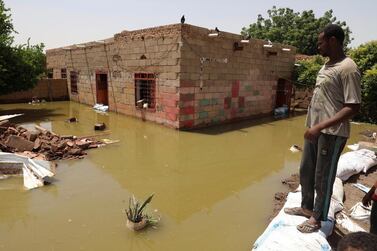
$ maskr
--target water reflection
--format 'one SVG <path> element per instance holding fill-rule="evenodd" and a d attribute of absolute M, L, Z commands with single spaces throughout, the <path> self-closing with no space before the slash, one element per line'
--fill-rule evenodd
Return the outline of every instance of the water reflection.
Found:
<path fill-rule="evenodd" d="M 0 250 L 37 250 L 43 242 L 47 250 L 154 250 L 249 250 L 251 244 L 267 225 L 272 208 L 271 204 L 274 193 L 285 189 L 280 183 L 281 178 L 297 171 L 300 154 L 293 154 L 287 149 L 294 144 L 302 145 L 304 128 L 304 116 L 278 121 L 266 119 L 191 132 L 181 132 L 113 113 L 101 114 L 94 112 L 90 107 L 71 102 L 45 103 L 39 107 L 50 111 L 42 116 L 37 116 L 32 122 L 43 123 L 59 134 L 88 135 L 99 134 L 93 130 L 94 123 L 105 122 L 109 134 L 99 138 L 120 139 L 120 143 L 89 151 L 87 157 L 83 160 L 59 162 L 57 180 L 53 185 L 30 191 L 2 189 L 7 184 L 16 187 L 16 181 L 0 181 L 0 197 L 5 200 L 0 205 Z M 146 198 L 152 191 L 156 194 L 152 202 L 152 208 L 157 208 L 162 220 L 157 229 L 150 229 L 141 233 L 130 232 L 125 227 L 125 216 L 123 211 L 132 193 L 141 199 Z M 22 109 L 30 119 L 35 113 L 35 106 L 23 105 L 1 105 L 2 112 L 8 109 Z M 368 126 L 357 126 L 353 132 L 353 138 L 361 130 Z M 68 123 L 65 120 L 70 117 L 76 117 L 79 123 Z"/>

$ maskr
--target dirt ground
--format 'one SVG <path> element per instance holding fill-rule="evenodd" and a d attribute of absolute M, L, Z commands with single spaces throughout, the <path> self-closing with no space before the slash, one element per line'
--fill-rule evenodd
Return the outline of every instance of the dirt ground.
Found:
<path fill-rule="evenodd" d="M 377 179 L 377 166 L 370 168 L 366 174 L 363 173 L 351 176 L 344 184 L 344 207 L 343 211 L 349 216 L 350 209 L 357 203 L 361 201 L 365 194 L 365 193 L 358 189 L 352 186 L 353 183 L 360 183 L 366 186 L 371 187 Z M 274 203 L 274 210 L 271 219 L 275 217 L 279 212 L 285 203 L 288 192 L 280 192 L 275 194 Z M 334 249 L 341 237 L 347 234 L 346 231 L 336 224 L 332 235 L 328 237 L 328 241 Z M 282 183 L 287 185 L 289 192 L 294 191 L 298 187 L 299 183 L 299 178 L 298 174 L 294 174 L 289 177 L 283 180 L 282 179 Z M 364 221 L 357 220 L 351 219 L 355 222 L 361 227 L 368 231 L 370 226 L 369 219 Z"/>

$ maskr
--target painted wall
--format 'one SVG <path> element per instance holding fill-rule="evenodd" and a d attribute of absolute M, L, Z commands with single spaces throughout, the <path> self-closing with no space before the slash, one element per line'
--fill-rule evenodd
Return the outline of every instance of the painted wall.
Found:
<path fill-rule="evenodd" d="M 277 79 L 290 79 L 294 64 L 295 47 L 285 46 L 274 44 L 272 48 L 262 47 L 267 41 L 250 39 L 249 43 L 241 43 L 242 36 L 221 31 L 217 37 L 209 37 L 208 34 L 216 32 L 206 29 L 193 26 L 184 26 L 182 32 L 183 47 L 181 53 L 180 96 L 180 114 L 179 119 L 181 128 L 188 128 L 204 126 L 245 118 L 262 116 L 271 113 L 275 107 Z M 287 47 L 290 51 L 285 50 L 281 49 Z"/>

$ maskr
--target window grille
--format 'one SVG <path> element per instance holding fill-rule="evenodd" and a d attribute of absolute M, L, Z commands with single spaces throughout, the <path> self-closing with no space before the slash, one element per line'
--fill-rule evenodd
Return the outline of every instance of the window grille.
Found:
<path fill-rule="evenodd" d="M 52 79 L 53 77 L 53 68 L 49 68 L 48 70 L 47 68 L 47 77 L 48 79 Z"/>
<path fill-rule="evenodd" d="M 62 79 L 66 79 L 67 77 L 67 72 L 66 68 L 62 68 L 61 71 L 61 77 Z"/>
<path fill-rule="evenodd" d="M 71 71 L 70 74 L 70 81 L 71 89 L 71 93 L 76 93 L 77 95 L 78 91 L 77 85 L 78 79 L 78 73 L 75 71 Z"/>
<path fill-rule="evenodd" d="M 155 97 L 156 81 L 155 74 L 151 73 L 135 73 L 134 78 L 135 76 L 135 105 L 139 108 L 144 108 L 153 109 L 154 111 L 156 104 Z"/>

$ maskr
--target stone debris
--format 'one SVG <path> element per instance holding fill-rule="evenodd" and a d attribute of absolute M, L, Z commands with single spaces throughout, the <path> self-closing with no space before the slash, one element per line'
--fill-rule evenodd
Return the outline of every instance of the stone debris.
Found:
<path fill-rule="evenodd" d="M 304 90 L 295 90 L 295 92 L 291 99 L 291 108 L 294 109 L 298 108 L 303 109 L 307 109 L 310 103 L 312 96 L 312 91 L 308 89 Z"/>
<path fill-rule="evenodd" d="M 33 142 L 26 139 L 20 136 L 13 135 L 9 135 L 9 136 L 5 142 L 4 144 L 8 147 L 18 149 L 18 151 L 29 151 L 33 150 L 34 144 Z"/>
<path fill-rule="evenodd" d="M 104 130 L 106 127 L 105 123 L 98 123 L 94 125 L 94 130 Z"/>
<path fill-rule="evenodd" d="M 75 159 L 83 158 L 86 154 L 85 150 L 99 147 L 104 145 L 104 143 L 93 138 L 85 137 L 80 137 L 80 138 L 70 135 L 66 135 L 60 136 L 42 127 L 35 125 L 36 131 L 31 131 L 19 126 L 17 127 L 11 124 L 7 124 L 0 127 L 0 150 L 4 152 L 16 153 L 21 154 L 30 158 L 36 158 L 46 160 Z"/>
<path fill-rule="evenodd" d="M 78 122 L 78 119 L 76 117 L 72 117 L 68 119 L 67 118 L 67 122 L 71 123 Z"/>

